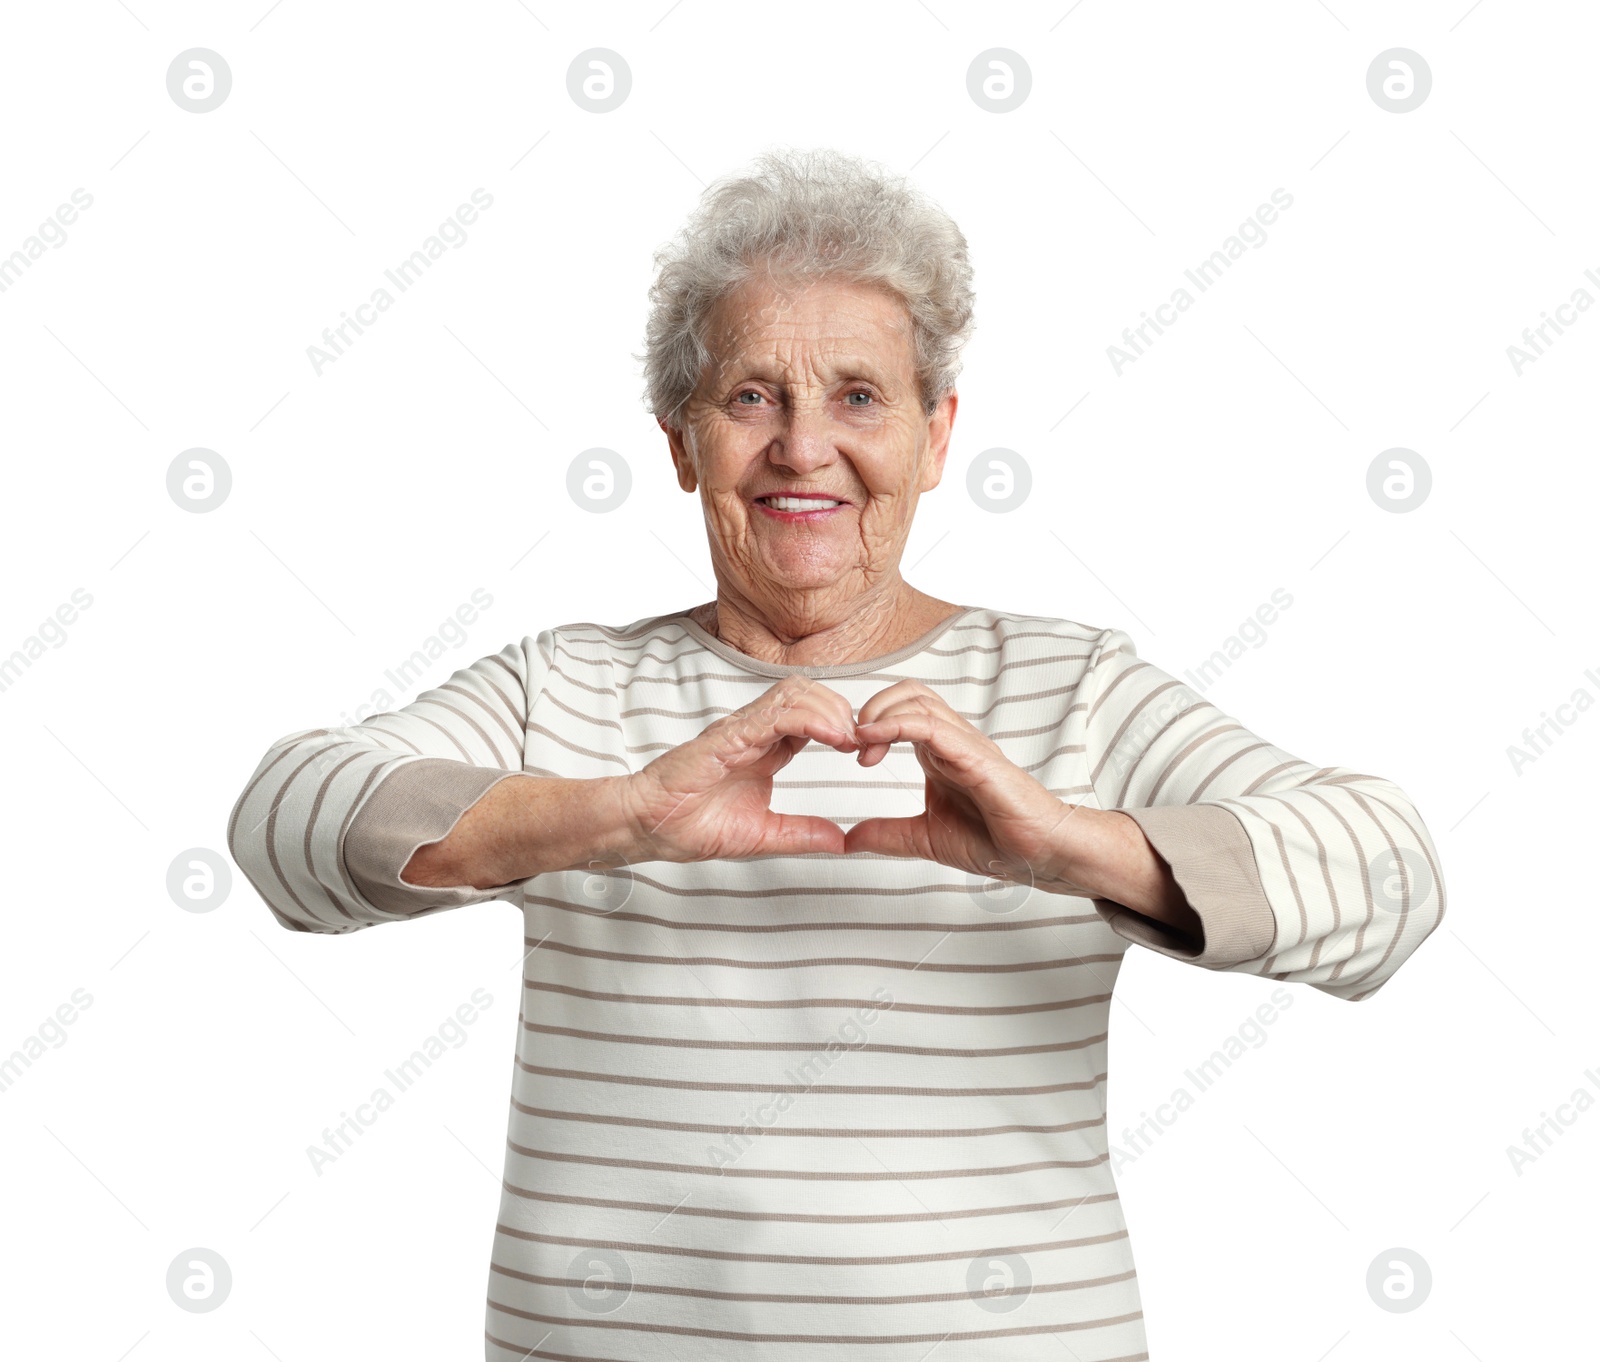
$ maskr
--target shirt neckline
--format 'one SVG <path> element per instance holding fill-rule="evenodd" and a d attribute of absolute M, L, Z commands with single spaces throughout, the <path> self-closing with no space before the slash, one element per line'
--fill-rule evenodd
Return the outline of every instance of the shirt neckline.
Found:
<path fill-rule="evenodd" d="M 694 620 L 686 610 L 667 617 L 682 627 L 700 644 L 723 659 L 747 671 L 773 678 L 797 675 L 819 678 L 865 675 L 908 658 L 924 650 L 950 629 L 982 608 L 973 606 L 963 606 L 914 640 L 891 652 L 857 662 L 820 665 L 771 663 L 750 656 L 712 635 Z"/>

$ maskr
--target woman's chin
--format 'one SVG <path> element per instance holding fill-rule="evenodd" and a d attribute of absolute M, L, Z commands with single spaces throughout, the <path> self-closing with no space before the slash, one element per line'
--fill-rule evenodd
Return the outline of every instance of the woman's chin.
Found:
<path fill-rule="evenodd" d="M 774 594 L 812 592 L 845 586 L 849 575 L 844 564 L 811 560 L 789 561 L 763 564 L 761 580 L 769 592 Z"/>

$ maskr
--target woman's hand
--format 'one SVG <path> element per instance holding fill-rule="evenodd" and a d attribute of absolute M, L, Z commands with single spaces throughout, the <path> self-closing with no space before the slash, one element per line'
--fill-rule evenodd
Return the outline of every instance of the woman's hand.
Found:
<path fill-rule="evenodd" d="M 856 725 L 860 765 L 869 767 L 883 760 L 894 742 L 910 742 L 925 775 L 925 811 L 913 817 L 866 819 L 854 825 L 845 836 L 844 850 L 923 858 L 975 874 L 1011 880 L 1066 894 L 1099 892 L 1073 879 L 1073 865 L 1090 860 L 1089 848 L 1105 835 L 1103 810 L 1065 803 L 1009 760 L 998 746 L 923 683 L 905 678 L 875 695 L 862 706 Z"/>
<path fill-rule="evenodd" d="M 797 674 L 784 678 L 749 705 L 713 722 L 699 736 L 666 752 L 621 782 L 635 853 L 631 859 L 684 862 L 823 852 L 840 853 L 846 850 L 844 830 L 825 818 L 775 813 L 770 807 L 773 778 L 809 740 L 816 739 L 846 753 L 855 753 L 854 718 L 846 698 L 817 681 Z"/>

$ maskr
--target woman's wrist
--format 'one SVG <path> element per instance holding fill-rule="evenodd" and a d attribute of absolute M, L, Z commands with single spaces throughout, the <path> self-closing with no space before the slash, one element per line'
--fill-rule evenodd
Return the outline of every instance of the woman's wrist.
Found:
<path fill-rule="evenodd" d="M 516 774 L 491 786 L 460 818 L 446 839 L 417 848 L 401 875 L 403 882 L 429 887 L 467 885 L 480 889 L 497 888 L 545 872 L 627 862 L 635 845 L 626 814 L 624 777 L 558 778 Z"/>
<path fill-rule="evenodd" d="M 512 795 L 492 861 L 505 884 L 542 873 L 628 863 L 633 857 L 634 841 L 627 815 L 625 776 L 566 779 L 528 777 Z"/>
<path fill-rule="evenodd" d="M 1160 856 L 1135 819 L 1121 811 L 1075 806 L 1056 828 L 1057 850 L 1034 883 L 1049 891 L 1106 899 L 1196 940 L 1202 939 L 1202 925 L 1165 860 Z"/>

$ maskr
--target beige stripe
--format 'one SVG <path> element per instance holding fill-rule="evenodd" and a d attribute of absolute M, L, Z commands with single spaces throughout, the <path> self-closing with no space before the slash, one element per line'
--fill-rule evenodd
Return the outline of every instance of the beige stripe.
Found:
<path fill-rule="evenodd" d="M 1070 753 L 1082 753 L 1086 750 L 1084 743 L 1059 745 L 1052 749 L 1037 760 L 1021 763 L 1018 767 L 1030 775 L 1048 765 L 1059 755 Z M 1052 725 L 1052 730 L 1057 726 Z"/>
<path fill-rule="evenodd" d="M 1057 655 L 1016 658 L 998 665 L 992 674 L 983 676 L 963 673 L 951 677 L 920 673 L 915 678 L 928 686 L 993 685 L 1006 673 L 1030 668 L 1060 666 L 1067 663 L 1084 661 L 1084 654 Z M 636 685 L 668 684 L 677 686 L 710 679 L 724 681 L 750 679 L 745 673 L 701 672 L 689 671 L 681 675 L 665 676 L 638 674 L 617 682 L 618 693 Z M 682 657 L 697 657 L 702 650 L 697 645 L 686 650 Z M 864 673 L 868 678 L 889 676 L 891 671 L 887 668 L 882 672 Z M 858 680 L 862 677 L 830 677 L 829 681 Z M 974 650 L 962 649 L 946 656 L 960 656 Z M 757 674 L 754 679 L 768 681 L 774 679 Z M 678 660 L 651 658 L 656 661 L 674 661 Z M 581 659 L 597 664 L 595 659 Z"/>
<path fill-rule="evenodd" d="M 543 1345 L 543 1339 L 534 1345 L 537 1354 L 531 1352 L 526 1346 L 502 1340 L 486 1329 L 485 1338 L 490 1344 L 516 1354 L 517 1362 L 526 1362 L 530 1356 L 535 1356 L 543 1362 L 623 1362 L 622 1359 L 586 1353 L 553 1352 Z M 1092 1362 L 1149 1362 L 1148 1351 L 1109 1359 L 1093 1359 Z M 1080 1355 L 1074 1362 L 1086 1362 Z M 549 1330 L 544 1336 L 548 1338 Z"/>
<path fill-rule="evenodd" d="M 1124 957 L 1121 951 L 1064 958 L 988 963 L 972 962 L 929 963 L 924 960 L 863 956 L 821 956 L 774 960 L 761 960 L 714 956 L 661 955 L 590 948 L 546 938 L 539 939 L 545 950 L 580 957 L 643 964 L 653 966 L 684 966 L 703 965 L 756 970 L 783 970 L 823 967 L 872 967 L 896 970 L 993 975 L 1041 971 L 1117 961 Z M 525 943 L 534 944 L 533 939 L 524 937 Z"/>
<path fill-rule="evenodd" d="M 669 660 L 675 661 L 682 657 L 693 655 L 700 647 L 699 641 L 682 629 L 677 637 L 667 639 L 654 631 L 642 630 L 626 637 L 637 639 L 646 634 L 642 642 L 625 643 L 605 638 L 564 637 L 563 642 L 585 643 L 607 648 L 608 654 L 647 650 L 660 641 L 669 644 L 686 643 L 692 645 Z M 1027 638 L 1041 638 L 1060 643 L 1065 635 L 1055 630 L 1033 631 L 1014 631 L 998 635 L 1003 641 L 993 646 L 974 643 L 955 649 L 940 648 L 936 643 L 923 650 L 926 656 L 955 657 L 970 653 L 995 654 L 1016 640 Z M 981 631 L 992 637 L 996 633 L 986 621 L 952 624 L 942 637 L 959 632 Z M 579 659 L 600 665 L 609 661 L 608 657 L 594 659 Z M 1076 641 L 1093 643 L 1094 634 Z M 1089 653 L 1073 655 L 1080 658 L 1087 658 Z M 635 664 L 643 658 L 635 658 Z"/>
<path fill-rule="evenodd" d="M 300 909 L 309 923 L 327 923 L 294 892 L 283 869 L 276 847 L 276 825 L 282 798 L 275 798 L 264 829 L 264 844 L 269 863 L 278 878 L 286 896 Z M 352 753 L 326 774 L 316 793 L 307 819 L 302 841 L 302 849 L 308 877 L 317 880 L 311 858 L 311 841 L 319 813 L 329 786 L 341 771 L 362 754 L 358 751 Z M 314 752 L 288 774 L 279 790 L 279 796 L 284 794 L 295 777 L 318 759 L 318 753 Z M 326 886 L 322 886 L 329 901 L 336 912 L 350 922 L 354 921 L 351 914 Z M 377 776 L 376 769 L 368 775 L 361 788 L 363 795 Z"/>
<path fill-rule="evenodd" d="M 1094 924 L 1100 916 L 1093 912 L 1057 915 L 1017 921 L 1005 920 L 977 923 L 943 923 L 936 920 L 891 921 L 846 919 L 811 919 L 770 923 L 728 922 L 677 919 L 620 909 L 608 912 L 546 896 L 527 893 L 524 901 L 561 911 L 611 922 L 624 921 L 638 922 L 673 930 L 767 934 L 796 932 L 889 931 L 959 933 L 1008 932 Z M 766 897 L 758 891 L 724 890 L 681 890 L 684 896 L 711 894 L 750 897 Z M 845 887 L 819 887 L 802 893 L 853 895 L 868 891 Z M 636 875 L 635 881 L 650 883 L 652 888 L 667 888 Z M 531 945 L 535 938 L 524 936 L 524 945 Z"/>
<path fill-rule="evenodd" d="M 272 746 L 282 749 L 269 763 L 263 756 L 263 763 L 236 800 L 230 814 L 227 837 L 230 842 L 234 839 L 244 807 L 252 795 L 275 769 L 304 741 L 329 735 L 331 730 L 324 728 L 304 731 L 290 735 Z M 268 754 L 273 750 L 269 747 Z"/>
<path fill-rule="evenodd" d="M 421 750 L 400 734 L 391 733 L 388 729 L 376 727 L 381 721 L 392 722 L 409 722 L 428 725 L 445 737 L 460 755 L 459 759 L 470 764 L 474 764 L 471 754 L 458 733 L 431 716 L 416 712 L 403 717 L 391 712 L 383 712 L 364 720 L 362 726 L 382 736 L 393 738 L 420 754 Z M 486 733 L 480 728 L 475 731 L 491 753 L 495 750 Z M 464 719 L 464 715 L 449 705 L 438 705 L 448 712 Z M 413 706 L 425 704 L 425 697 L 418 697 Z"/>
<path fill-rule="evenodd" d="M 1200 802 L 1206 788 L 1225 770 L 1254 751 L 1271 750 L 1271 745 L 1264 742 L 1259 742 L 1236 750 L 1211 769 L 1202 781 L 1194 787 L 1192 795 L 1184 802 L 1193 803 Z M 1296 762 L 1274 768 L 1255 779 L 1244 790 L 1241 797 L 1247 797 L 1269 778 L 1280 771 L 1308 764 Z"/>
<path fill-rule="evenodd" d="M 1363 950 L 1367 927 L 1372 923 L 1378 910 L 1373 898 L 1370 876 L 1364 872 L 1370 858 L 1358 834 L 1339 808 L 1328 800 L 1322 793 L 1311 787 L 1305 787 L 1306 795 L 1325 807 L 1344 829 L 1350 840 L 1360 873 L 1354 877 L 1359 881 L 1365 902 L 1365 916 L 1357 929 L 1352 955 L 1359 955 Z M 1352 956 L 1347 955 L 1337 962 L 1327 981 L 1331 983 L 1339 981 Z"/>
<path fill-rule="evenodd" d="M 1311 957 L 1306 969 L 1316 969 L 1322 946 L 1327 935 L 1340 929 L 1342 920 L 1337 891 L 1330 868 L 1327 849 L 1313 824 L 1295 804 L 1276 792 L 1254 796 L 1258 800 L 1271 800 L 1298 819 L 1315 845 L 1317 859 L 1333 920 L 1329 933 L 1319 933 L 1314 943 Z M 1255 806 L 1239 803 L 1239 809 L 1259 820 L 1273 826 Z M 1301 939 L 1293 944 L 1299 946 L 1309 939 L 1311 930 L 1308 924 L 1303 930 Z M 1232 806 L 1238 801 L 1224 800 L 1218 801 Z"/>
<path fill-rule="evenodd" d="M 506 753 L 473 718 L 469 712 L 440 699 L 441 706 L 456 711 L 468 725 L 483 738 L 485 744 L 498 758 L 494 764 L 507 766 L 520 761 L 522 743 L 518 734 L 506 717 L 507 712 L 521 718 L 526 698 L 519 682 L 519 696 L 514 702 L 485 680 L 497 700 L 501 702 L 500 709 L 490 705 L 485 698 L 461 686 L 447 682 L 436 688 L 434 693 L 443 692 L 462 696 L 467 702 L 480 708 L 488 718 L 499 727 L 510 744 Z"/>
<path fill-rule="evenodd" d="M 548 695 L 549 702 L 564 712 L 579 720 L 596 726 L 613 730 L 620 734 L 624 731 L 621 723 L 617 720 L 592 715 L 567 704 L 553 693 Z"/>
<path fill-rule="evenodd" d="M 1093 787 L 1086 784 L 1077 784 L 1077 786 L 1044 786 L 1059 799 L 1066 799 L 1067 795 L 1085 795 L 1093 791 Z M 553 771 L 546 767 L 536 767 L 527 760 L 523 760 L 522 769 L 529 776 L 554 776 L 559 779 L 572 779 L 559 771 Z M 903 856 L 868 856 L 865 850 L 857 854 L 863 859 L 873 859 L 877 861 L 900 860 Z M 827 781 L 827 786 L 835 787 L 834 781 Z M 794 783 L 795 789 L 800 789 L 800 784 Z"/>
<path fill-rule="evenodd" d="M 674 1214 L 685 1217 L 752 1222 L 887 1225 L 1034 1213 L 1115 1200 L 1115 1192 L 994 1207 L 946 1209 L 941 1211 L 909 1212 L 891 1215 L 853 1215 L 720 1209 L 686 1205 L 612 1199 L 551 1192 L 519 1187 L 507 1181 L 502 1181 L 503 1190 L 527 1200 L 600 1209 L 639 1211 L 657 1215 Z M 741 1254 L 737 1258 L 759 1261 L 758 1256 Z"/>
<path fill-rule="evenodd" d="M 635 1005 L 709 1007 L 742 1007 L 762 1009 L 784 1009 L 833 1007 L 879 1009 L 885 1007 L 878 999 L 821 998 L 738 999 L 643 995 L 592 990 L 525 978 L 523 986 L 538 991 L 560 993 L 594 1000 Z M 960 1016 L 985 1016 L 1016 1015 L 1089 1006 L 1110 1001 L 1111 994 L 1107 992 L 1078 998 L 1052 1000 L 1036 1003 L 989 1007 L 924 1004 L 896 1001 L 892 1009 L 899 1012 Z"/>
<path fill-rule="evenodd" d="M 623 768 L 624 772 L 632 772 L 632 767 L 625 760 L 610 753 L 600 752 L 570 741 L 542 725 L 530 721 L 527 725 L 528 731 L 537 732 L 573 752 L 599 761 L 613 763 Z"/>
<path fill-rule="evenodd" d="M 1287 879 L 1297 907 L 1300 931 L 1299 940 L 1304 941 L 1309 932 L 1307 906 L 1281 828 L 1273 823 L 1270 828 L 1279 856 L 1283 871 Z M 1277 924 L 1272 945 L 1264 962 L 1263 969 L 1270 970 L 1278 955 L 1283 953 L 1278 948 L 1282 925 L 1281 915 L 1274 913 Z M 1233 809 L 1237 801 L 1227 800 L 1221 802 Z"/>
<path fill-rule="evenodd" d="M 667 1172 L 720 1178 L 737 1177 L 761 1180 L 790 1180 L 828 1182 L 894 1181 L 1003 1176 L 1042 1170 L 1091 1166 L 1100 1160 L 1042 1160 L 1028 1163 L 984 1168 L 928 1170 L 830 1171 L 720 1167 L 659 1161 L 626 1159 L 535 1149 L 508 1139 L 508 1147 L 520 1155 L 547 1161 Z M 1080 1128 L 1098 1127 L 1105 1118 L 1098 1116 L 1075 1124 Z"/>
<path fill-rule="evenodd" d="M 593 621 L 581 621 L 562 626 L 563 630 L 574 629 L 590 629 L 603 636 L 603 641 L 623 643 L 653 635 L 660 629 L 677 628 L 681 637 L 690 637 L 679 621 L 686 612 L 673 612 L 644 618 L 624 627 L 607 625 Z M 983 617 L 967 622 L 952 623 L 948 632 L 980 630 L 992 632 L 991 621 L 1013 622 L 1026 625 L 1039 624 L 1052 627 L 1052 636 L 1077 637 L 1069 631 L 1074 627 L 1074 622 L 1041 615 L 1002 611 L 988 607 L 974 607 L 974 613 Z M 1076 626 L 1089 629 L 1082 641 L 1093 641 L 1105 631 L 1087 626 Z"/>
<path fill-rule="evenodd" d="M 812 1052 L 818 1048 L 814 1040 L 783 1042 L 727 1040 L 615 1034 L 523 1020 L 523 1029 L 544 1034 L 559 1034 L 611 1044 L 643 1044 L 691 1050 L 709 1049 Z M 967 1048 L 917 1046 L 881 1043 L 864 1043 L 852 1046 L 852 1050 L 873 1053 L 913 1054 L 940 1057 L 976 1058 L 1057 1052 L 1087 1048 L 1108 1040 L 1108 1032 L 1102 1031 L 1080 1039 L 1019 1046 Z"/>
<path fill-rule="evenodd" d="M 1083 660 L 1081 655 L 1073 654 L 1031 658 L 1018 658 L 1002 663 L 989 675 L 960 674 L 953 676 L 919 674 L 916 679 L 931 687 L 953 687 L 971 684 L 989 686 L 998 684 L 1000 677 L 1009 672 L 1032 668 L 1052 666 Z M 732 673 L 716 671 L 687 671 L 680 675 L 656 676 L 645 674 L 631 676 L 615 683 L 619 694 L 635 686 L 660 685 L 683 686 L 711 680 L 728 682 L 745 680 L 768 681 L 774 679 L 758 674 Z M 891 672 L 886 668 L 882 673 L 876 672 L 862 674 L 867 677 L 890 676 Z M 823 678 L 830 681 L 858 680 L 862 677 Z M 696 656 L 701 650 L 697 647 L 688 650 L 685 656 Z"/>
<path fill-rule="evenodd" d="M 308 871 L 317 881 L 336 913 L 353 923 L 357 921 L 346 908 L 342 898 L 316 874 L 312 866 L 312 837 L 334 777 L 349 762 L 344 762 L 327 776 L 319 788 L 307 817 L 307 825 L 302 848 Z M 355 795 L 346 806 L 337 837 L 337 843 L 342 846 L 344 838 L 360 804 L 374 784 L 381 778 L 382 772 L 388 768 L 387 764 L 369 771 Z M 337 859 L 337 870 L 344 887 L 345 895 L 353 899 L 360 898 L 341 855 Z M 385 913 L 385 918 L 393 916 Z"/>
<path fill-rule="evenodd" d="M 611 1239 L 565 1236 L 513 1227 L 502 1222 L 496 1225 L 497 1232 L 513 1239 L 590 1248 L 608 1248 L 625 1253 L 644 1253 L 746 1263 L 772 1263 L 829 1266 L 891 1266 L 930 1262 L 961 1261 L 987 1255 L 1028 1254 L 1087 1247 L 1127 1239 L 1127 1229 L 1065 1239 L 1021 1244 L 985 1243 L 976 1247 L 924 1253 L 868 1256 L 843 1256 L 741 1252 Z M 1078 1205 L 1100 1203 L 1115 1199 L 1115 1193 L 1101 1193 L 1081 1199 Z"/>
<path fill-rule="evenodd" d="M 948 1128 L 804 1127 L 785 1128 L 760 1127 L 754 1132 L 765 1138 L 894 1138 L 917 1139 L 976 1138 L 1019 1133 L 1042 1134 L 1060 1134 L 1083 1128 L 1083 1122 L 1009 1123 L 995 1126 Z M 723 1134 L 744 1128 L 725 1122 L 684 1122 L 606 1113 L 566 1111 L 530 1106 L 513 1097 L 510 1102 L 514 1109 L 524 1114 L 550 1120 L 589 1124 L 698 1133 Z M 1090 1091 L 1103 1085 L 1107 1076 L 1103 1072 L 1093 1079 L 1069 1086 L 1081 1091 Z M 1079 1167 L 1090 1167 L 1107 1160 L 1110 1155 L 1104 1154 L 1082 1162 Z"/>
<path fill-rule="evenodd" d="M 1191 757 L 1195 752 L 1228 733 L 1245 732 L 1241 725 L 1230 720 L 1198 735 L 1170 760 L 1153 785 L 1140 791 L 1138 803 L 1153 804 L 1161 802 L 1159 797 L 1168 780 L 1181 771 L 1187 775 Z M 1131 764 L 1124 786 L 1124 797 L 1118 800 L 1119 805 L 1126 800 L 1143 757 L 1142 753 L 1140 758 Z M 1145 751 L 1155 750 L 1153 746 Z"/>
<path fill-rule="evenodd" d="M 613 698 L 613 692 L 610 686 L 596 686 L 583 681 L 567 672 L 563 671 L 558 664 L 552 662 L 548 670 L 549 677 L 559 677 L 570 686 L 606 698 Z M 561 651 L 558 646 L 557 653 Z"/>
<path fill-rule="evenodd" d="M 1106 1318 L 988 1330 L 917 1334 L 881 1335 L 820 1335 L 776 1334 L 710 1329 L 590 1316 L 580 1317 L 558 1316 L 523 1310 L 495 1301 L 491 1295 L 488 1303 L 491 1308 L 516 1317 L 540 1323 L 677 1335 L 702 1338 L 719 1338 L 742 1342 L 769 1343 L 846 1344 L 850 1345 L 943 1342 L 1078 1331 L 1108 1327 L 1143 1319 L 1142 1311 Z"/>
<path fill-rule="evenodd" d="M 968 1291 L 885 1295 L 833 1295 L 766 1292 L 739 1292 L 633 1281 L 628 1286 L 628 1294 L 655 1295 L 695 1299 L 786 1304 L 810 1304 L 881 1307 L 972 1300 Z M 1031 1295 L 1102 1287 L 1131 1279 L 1136 1274 L 1130 1269 L 1115 1274 L 1056 1282 L 1037 1282 L 994 1295 Z M 590 1285 L 583 1279 L 552 1276 L 513 1269 L 492 1261 L 490 1271 L 506 1277 L 538 1285 L 570 1288 Z"/>
<path fill-rule="evenodd" d="M 968 1097 L 1052 1094 L 1098 1087 L 1100 1081 L 1068 1081 L 1043 1085 L 947 1088 L 870 1084 L 866 1085 L 709 1082 L 638 1075 L 624 1075 L 530 1064 L 519 1057 L 515 1060 L 516 1067 L 528 1073 L 587 1082 L 603 1082 L 621 1085 L 701 1091 L 768 1093 L 822 1093 L 868 1097 L 893 1096 Z"/>
<path fill-rule="evenodd" d="M 811 885 L 777 885 L 747 888 L 720 885 L 700 886 L 677 886 L 656 878 L 635 867 L 629 867 L 631 882 L 674 897 L 692 898 L 765 899 L 802 897 L 899 898 L 915 895 L 956 893 L 965 896 L 970 891 L 968 882 L 945 879 L 882 885 L 864 884 L 834 884 L 821 881 Z M 826 853 L 805 853 L 764 858 L 766 862 L 876 862 L 898 862 L 905 865 L 907 873 L 949 873 L 946 867 L 930 864 L 925 868 L 905 862 L 905 858 L 856 852 L 843 857 Z M 568 902 L 529 894 L 528 901 L 564 907 Z M 616 918 L 619 914 L 590 911 L 594 917 Z M 934 924 L 937 930 L 949 930 L 953 924 Z"/>
<path fill-rule="evenodd" d="M 1436 905 L 1433 920 L 1426 932 L 1430 933 L 1441 923 L 1444 913 L 1444 884 L 1434 857 L 1420 828 L 1413 824 L 1402 811 L 1374 795 L 1351 791 L 1365 810 L 1366 800 L 1370 799 L 1388 809 L 1410 834 L 1412 843 L 1420 849 L 1432 875 Z M 1360 982 L 1381 972 L 1387 965 L 1405 930 L 1405 919 L 1410 910 L 1409 902 L 1404 910 L 1396 915 L 1395 931 L 1380 959 L 1369 970 L 1346 983 Z M 1368 814 L 1377 822 L 1377 816 L 1367 809 Z M 1357 1000 L 1366 994 L 1359 994 L 1353 1000 Z"/>

